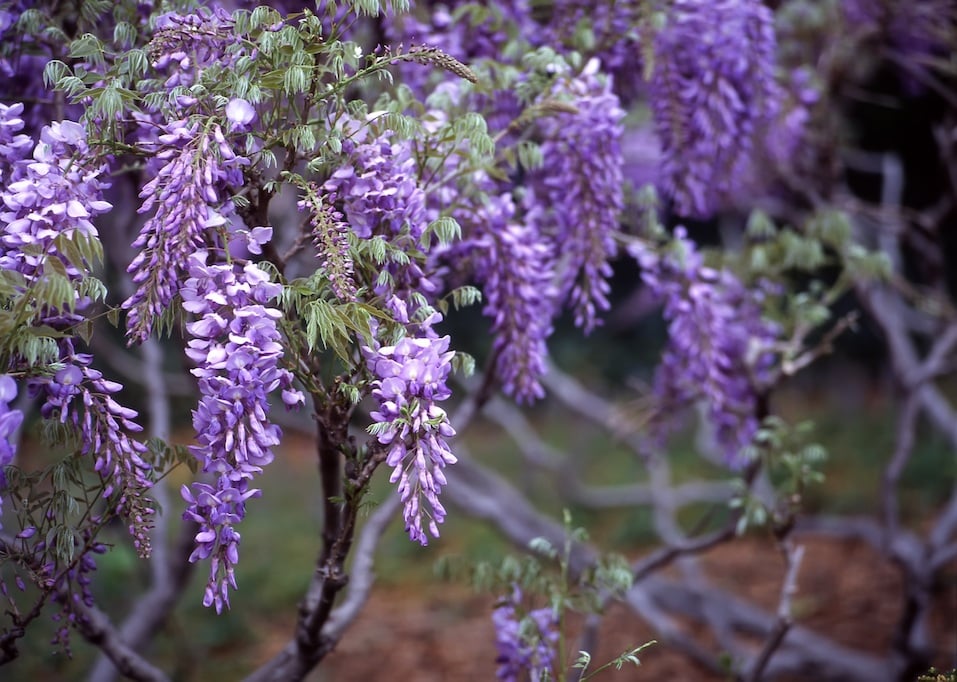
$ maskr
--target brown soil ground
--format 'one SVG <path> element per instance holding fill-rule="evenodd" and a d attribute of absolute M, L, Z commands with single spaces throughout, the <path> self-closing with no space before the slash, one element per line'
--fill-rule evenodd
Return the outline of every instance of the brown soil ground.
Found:
<path fill-rule="evenodd" d="M 338 647 L 311 677 L 312 682 L 335 680 L 440 682 L 495 679 L 495 653 L 490 614 L 493 598 L 455 585 L 437 583 L 424 589 L 378 589 Z M 863 544 L 812 538 L 803 541 L 807 551 L 799 575 L 799 593 L 793 602 L 800 623 L 847 646 L 877 654 L 887 652 L 900 610 L 901 578 L 896 570 Z M 715 585 L 732 590 L 769 609 L 775 609 L 784 566 L 774 548 L 756 541 L 743 541 L 713 550 L 703 561 Z M 670 647 L 659 643 L 643 652 L 641 667 L 599 674 L 596 679 L 717 682 L 723 679 L 698 667 Z M 934 605 L 932 627 L 939 651 L 937 667 L 951 669 L 957 655 L 957 564 L 949 568 Z M 602 663 L 629 647 L 656 637 L 646 624 L 620 606 L 614 606 L 605 617 L 594 662 Z M 264 645 L 263 658 L 271 655 L 284 641 L 278 638 Z"/>

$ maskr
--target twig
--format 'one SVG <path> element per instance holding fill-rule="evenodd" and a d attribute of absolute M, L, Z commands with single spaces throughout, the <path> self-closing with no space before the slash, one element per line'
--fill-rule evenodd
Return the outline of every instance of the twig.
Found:
<path fill-rule="evenodd" d="M 781 590 L 777 612 L 777 620 L 773 628 L 769 633 L 764 644 L 755 659 L 747 679 L 751 682 L 760 682 L 762 674 L 774 653 L 779 647 L 793 625 L 792 606 L 792 600 L 797 591 L 797 577 L 804 554 L 804 545 L 794 546 L 790 540 L 786 538 L 780 542 L 787 568 Z"/>

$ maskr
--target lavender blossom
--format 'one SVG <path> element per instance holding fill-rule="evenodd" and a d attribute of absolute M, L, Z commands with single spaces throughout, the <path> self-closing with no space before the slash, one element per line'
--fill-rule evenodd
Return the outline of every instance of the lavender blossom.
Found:
<path fill-rule="evenodd" d="M 0 493 L 6 486 L 6 480 L 3 468 L 13 463 L 16 452 L 15 436 L 23 419 L 23 413 L 19 410 L 10 408 L 10 403 L 16 398 L 17 387 L 12 377 L 5 375 L 0 375 Z M 2 495 L 0 495 L 0 517 L 2 517 Z"/>
<path fill-rule="evenodd" d="M 473 220 L 482 226 L 481 234 L 470 244 L 477 274 L 487 302 L 483 312 L 492 319 L 493 347 L 497 355 L 496 371 L 505 393 L 514 397 L 519 402 L 531 402 L 545 395 L 539 380 L 546 370 L 547 347 L 546 342 L 552 331 L 552 315 L 558 293 L 552 282 L 554 256 L 547 240 L 537 232 L 534 225 L 522 225 L 514 220 L 515 207 L 509 194 L 494 197 L 474 214 Z"/>
<path fill-rule="evenodd" d="M 386 463 L 394 469 L 389 481 L 398 484 L 398 493 L 403 503 L 405 525 L 411 539 L 423 545 L 429 544 L 426 531 L 434 537 L 439 537 L 438 525 L 444 521 L 446 512 L 438 497 L 447 481 L 443 472 L 444 467 L 457 461 L 445 440 L 455 434 L 444 410 L 436 404 L 450 397 L 451 392 L 446 383 L 454 353 L 448 350 L 449 336 L 438 337 L 431 327 L 442 319 L 437 313 L 418 326 L 417 335 L 405 337 L 393 346 L 382 346 L 376 343 L 361 348 L 374 378 L 372 394 L 378 402 L 378 409 L 370 414 L 376 424 L 371 430 L 377 437 L 379 443 L 388 447 Z"/>
<path fill-rule="evenodd" d="M 664 190 L 674 199 L 676 210 L 682 215 L 706 217 L 753 182 L 751 162 L 756 140 L 763 128 L 777 113 L 780 94 L 773 75 L 776 44 L 771 11 L 759 0 L 676 0 L 670 7 L 666 25 L 656 36 L 654 71 L 651 87 L 651 98 L 656 127 L 664 152 L 663 173 Z"/>
<path fill-rule="evenodd" d="M 608 309 L 610 261 L 617 251 L 613 236 L 618 227 L 619 214 L 623 207 L 622 151 L 621 146 L 623 112 L 607 81 L 598 76 L 598 61 L 592 60 L 577 78 L 558 80 L 553 96 L 571 95 L 570 103 L 578 112 L 552 116 L 542 120 L 545 141 L 542 146 L 544 167 L 533 175 L 530 220 L 543 221 L 552 228 L 558 251 L 563 259 L 560 269 L 560 302 L 567 297 L 574 312 L 576 324 L 588 332 L 598 324 L 598 313 Z"/>
<path fill-rule="evenodd" d="M 60 234 L 71 237 L 78 233 L 92 237 L 98 234 L 90 219 L 111 209 L 111 205 L 102 199 L 102 192 L 108 186 L 100 177 L 105 169 L 90 162 L 84 129 L 79 123 L 64 121 L 44 128 L 33 151 L 32 159 L 22 158 L 11 166 L 9 179 L 0 192 L 0 268 L 18 271 L 31 283 L 45 276 L 44 263 L 48 258 L 60 258 L 70 279 L 79 280 L 86 274 L 76 268 L 89 264 L 70 263 L 56 248 L 55 241 Z M 17 157 L 22 151 L 23 142 L 16 136 L 11 141 L 10 154 Z M 8 119 L 14 131 L 20 124 Z"/>
<path fill-rule="evenodd" d="M 153 484 L 150 478 L 151 469 L 144 459 L 148 449 L 144 444 L 130 437 L 128 433 L 139 433 L 143 428 L 136 422 L 137 412 L 119 404 L 112 396 L 123 388 L 120 384 L 103 378 L 102 373 L 91 367 L 92 356 L 75 352 L 71 338 L 60 342 L 62 367 L 51 376 L 30 378 L 28 385 L 32 395 L 42 398 L 41 417 L 72 425 L 80 431 L 80 451 L 82 455 L 95 457 L 94 469 L 106 483 L 103 494 L 107 499 L 116 491 L 115 510 L 128 521 L 134 545 L 141 556 L 149 556 L 151 517 L 155 513 L 146 494 Z"/>
<path fill-rule="evenodd" d="M 409 141 L 394 140 L 391 131 L 378 134 L 366 124 L 353 120 L 347 120 L 342 123 L 343 130 L 349 134 L 343 145 L 343 152 L 349 160 L 334 172 L 322 187 L 323 197 L 329 204 L 342 207 L 342 216 L 357 237 L 364 239 L 380 234 L 390 240 L 394 246 L 405 251 L 423 249 L 422 238 L 429 221 L 425 193 L 419 182 L 417 165 Z M 376 282 L 374 293 L 382 297 L 386 307 L 399 322 L 408 323 L 415 311 L 409 309 L 408 299 L 413 291 L 428 297 L 437 292 L 437 287 L 415 259 L 405 263 L 390 263 L 385 266 L 389 278 Z"/>
<path fill-rule="evenodd" d="M 198 366 L 191 371 L 198 379 L 202 398 L 192 417 L 198 444 L 190 449 L 202 464 L 202 470 L 214 476 L 214 484 L 194 483 L 191 489 L 184 485 L 182 493 L 189 506 L 183 516 L 201 525 L 190 561 L 211 558 L 210 573 L 204 597 L 204 606 L 214 605 L 218 612 L 229 606 L 228 587 L 236 588 L 234 567 L 238 560 L 239 535 L 233 527 L 245 517 L 245 501 L 261 493 L 249 484 L 273 459 L 272 448 L 280 443 L 281 429 L 268 420 L 268 394 L 281 388 L 287 406 L 304 401 L 302 394 L 291 389 L 292 374 L 279 366 L 284 352 L 277 323 L 282 313 L 268 304 L 279 295 L 282 286 L 269 281 L 269 276 L 256 265 L 207 265 L 208 254 L 203 250 L 188 257 L 189 277 L 181 291 L 184 310 L 201 317 L 186 326 L 191 338 L 186 353 Z"/>
<path fill-rule="evenodd" d="M 17 103 L 9 106 L 0 103 L 0 187 L 4 187 L 17 178 L 13 173 L 18 162 L 26 158 L 30 153 L 33 147 L 33 141 L 29 136 L 21 132 L 24 128 L 25 124 L 22 118 L 23 104 Z"/>
<path fill-rule="evenodd" d="M 516 682 L 527 679 L 533 682 L 552 678 L 557 661 L 555 649 L 559 640 L 558 619 L 552 608 L 531 609 L 523 618 L 520 614 L 522 595 L 521 590 L 515 585 L 511 595 L 500 600 L 492 615 L 496 635 L 497 659 L 497 678 L 506 682 Z"/>
<path fill-rule="evenodd" d="M 655 378 L 655 391 L 661 401 L 661 413 L 667 415 L 697 400 L 704 401 L 718 444 L 722 447 L 727 463 L 734 468 L 743 467 L 742 449 L 750 443 L 759 425 L 758 406 L 759 392 L 767 380 L 779 328 L 761 317 L 761 292 L 746 288 L 730 271 L 705 267 L 701 254 L 682 228 L 677 228 L 672 252 L 660 254 L 637 241 L 628 248 L 642 267 L 642 279 L 664 303 L 664 314 L 669 330 L 669 341 Z"/>
<path fill-rule="evenodd" d="M 144 186 L 140 193 L 143 202 L 138 211 L 144 213 L 156 209 L 132 245 L 139 252 L 127 268 L 138 290 L 122 304 L 128 310 L 127 327 L 131 341 L 140 342 L 149 336 L 156 318 L 164 312 L 179 289 L 189 256 L 205 245 L 209 231 L 227 224 L 233 209 L 227 198 L 227 188 L 242 185 L 242 168 L 249 161 L 235 154 L 218 125 L 203 129 L 198 122 L 176 121 L 164 127 L 164 134 L 158 136 L 156 158 L 163 163 L 156 176 Z"/>

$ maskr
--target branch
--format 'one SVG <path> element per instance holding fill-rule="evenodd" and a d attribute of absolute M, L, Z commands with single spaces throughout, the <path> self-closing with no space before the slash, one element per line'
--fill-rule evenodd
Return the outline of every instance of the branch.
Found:
<path fill-rule="evenodd" d="M 154 666 L 129 646 L 122 636 L 114 627 L 104 613 L 95 607 L 88 607 L 81 603 L 74 602 L 73 606 L 79 613 L 76 623 L 77 629 L 86 640 L 100 649 L 124 676 L 142 682 L 165 682 L 170 679 L 159 669 Z M 64 595 L 68 599 L 70 595 Z"/>
<path fill-rule="evenodd" d="M 372 514 L 364 525 L 357 542 L 351 572 L 347 596 L 331 614 L 322 632 L 323 639 L 338 641 L 346 629 L 355 619 L 368 598 L 374 579 L 374 554 L 382 535 L 387 527 L 393 520 L 401 505 L 401 501 L 398 495 L 390 494 Z"/>
<path fill-rule="evenodd" d="M 755 659 L 750 674 L 746 677 L 751 682 L 760 682 L 763 671 L 767 666 L 772 656 L 781 644 L 794 623 L 791 604 L 793 596 L 797 593 L 797 576 L 804 553 L 804 546 L 800 545 L 795 547 L 787 538 L 780 542 L 787 568 L 785 578 L 782 585 L 777 612 L 777 620 L 774 627 L 768 635 L 761 650 Z"/>

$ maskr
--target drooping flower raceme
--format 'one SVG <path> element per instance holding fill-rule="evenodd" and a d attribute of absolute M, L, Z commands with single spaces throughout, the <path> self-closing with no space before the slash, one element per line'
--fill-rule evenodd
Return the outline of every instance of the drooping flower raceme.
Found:
<path fill-rule="evenodd" d="M 94 239 L 98 234 L 91 220 L 112 208 L 101 196 L 106 185 L 100 178 L 104 169 L 90 158 L 84 127 L 70 120 L 45 126 L 30 158 L 21 158 L 9 166 L 9 177 L 0 195 L 0 268 L 18 272 L 28 288 L 43 286 L 57 271 L 74 286 L 89 275 L 90 264 L 83 258 L 68 259 L 60 240 Z M 31 393 L 42 398 L 41 416 L 73 425 L 79 430 L 81 454 L 96 456 L 95 469 L 106 483 L 103 494 L 109 498 L 116 491 L 115 510 L 127 519 L 136 546 L 141 555 L 148 555 L 152 507 L 146 492 L 151 486 L 148 467 L 143 458 L 146 447 L 128 435 L 141 431 L 134 411 L 119 405 L 113 397 L 122 387 L 116 382 L 108 381 L 91 366 L 92 356 L 76 352 L 72 337 L 58 341 L 59 363 L 52 375 L 31 377 L 28 384 Z M 46 304 L 37 307 L 32 323 L 64 331 L 82 319 L 81 310 L 88 302 L 74 289 L 72 300 L 63 301 L 63 309 Z M 15 156 L 22 153 L 22 142 L 13 137 L 9 148 Z M 12 106 L 6 113 L 14 133 L 20 125 L 8 117 L 16 111 Z M 14 357 L 10 365 L 28 367 L 27 359 Z"/>
<path fill-rule="evenodd" d="M 544 118 L 541 123 L 545 139 L 542 145 L 543 167 L 533 175 L 529 221 L 545 221 L 552 229 L 556 244 L 556 253 L 560 255 L 560 303 L 567 299 L 575 314 L 576 324 L 588 332 L 598 324 L 598 313 L 609 308 L 607 296 L 610 289 L 607 279 L 611 274 L 610 260 L 617 251 L 613 235 L 618 228 L 619 215 L 624 205 L 622 174 L 623 159 L 621 145 L 623 111 L 607 80 L 599 77 L 597 60 L 592 60 L 576 78 L 558 78 L 553 96 L 567 98 L 576 111 Z M 543 226 L 539 231 L 545 234 L 549 231 Z"/>
<path fill-rule="evenodd" d="M 492 319 L 493 347 L 496 353 L 496 371 L 505 393 L 522 402 L 531 402 L 545 395 L 540 379 L 546 370 L 547 347 L 546 342 L 552 331 L 552 319 L 557 291 L 553 283 L 554 255 L 547 239 L 537 232 L 537 225 L 521 225 L 514 216 L 515 207 L 510 194 L 503 194 L 491 199 L 474 213 L 473 219 L 480 227 L 479 234 L 469 246 L 486 302 L 483 312 Z"/>
<path fill-rule="evenodd" d="M 454 352 L 448 350 L 449 336 L 438 337 L 431 327 L 442 319 L 437 313 L 418 326 L 417 335 L 404 337 L 394 345 L 382 346 L 377 343 L 361 348 L 374 377 L 372 394 L 378 403 L 378 409 L 371 414 L 375 424 L 370 430 L 377 436 L 378 442 L 388 448 L 386 463 L 394 469 L 389 481 L 398 484 L 398 493 L 404 505 L 405 527 L 411 538 L 425 546 L 428 542 L 428 534 L 439 537 L 438 524 L 443 522 L 446 512 L 438 497 L 447 481 L 443 472 L 444 467 L 457 461 L 445 440 L 455 434 L 443 409 L 437 405 L 452 394 L 446 383 L 451 369 L 451 362 Z"/>
<path fill-rule="evenodd" d="M 556 649 L 559 637 L 558 620 L 553 609 L 548 607 L 528 611 L 524 618 L 520 615 L 522 592 L 515 585 L 510 596 L 502 598 L 494 610 L 492 616 L 496 639 L 497 657 L 497 678 L 506 682 L 518 682 L 525 679 L 535 682 L 546 679 L 552 679 L 557 661 Z"/>
<path fill-rule="evenodd" d="M 642 280 L 664 304 L 664 317 L 668 323 L 669 339 L 655 378 L 655 390 L 665 415 L 696 401 L 704 401 L 718 444 L 722 447 L 726 462 L 733 467 L 745 465 L 741 450 L 750 443 L 759 425 L 758 404 L 759 392 L 766 381 L 774 359 L 773 352 L 779 332 L 778 327 L 761 316 L 761 289 L 749 289 L 727 269 L 718 270 L 705 266 L 701 253 L 682 228 L 677 228 L 672 250 L 662 254 L 637 241 L 628 249 L 642 267 Z"/>
<path fill-rule="evenodd" d="M 0 268 L 18 271 L 30 284 L 45 276 L 44 261 L 57 257 L 63 263 L 68 277 L 75 281 L 87 274 L 76 268 L 92 264 L 72 263 L 57 251 L 56 240 L 59 236 L 71 238 L 81 235 L 94 237 L 98 234 L 90 219 L 111 209 L 111 205 L 101 198 L 106 185 L 100 178 L 104 168 L 90 165 L 84 127 L 77 122 L 63 121 L 44 128 L 30 158 L 20 159 L 10 167 L 8 180 L 0 191 Z M 22 143 L 17 136 L 12 139 L 11 150 L 13 155 L 20 154 Z"/>
<path fill-rule="evenodd" d="M 234 567 L 238 560 L 239 533 L 233 528 L 245 515 L 245 501 L 261 493 L 249 484 L 273 459 L 272 448 L 280 442 L 281 430 L 268 420 L 268 395 L 279 388 L 287 406 L 302 402 L 304 396 L 291 388 L 292 374 L 279 366 L 284 352 L 277 323 L 282 313 L 268 304 L 282 291 L 258 265 L 207 264 L 208 254 L 203 250 L 189 257 L 189 278 L 182 287 L 183 307 L 200 318 L 186 326 L 191 338 L 186 353 L 198 366 L 191 371 L 199 380 L 201 400 L 192 417 L 198 443 L 190 449 L 202 464 L 202 470 L 213 475 L 214 483 L 196 483 L 181 492 L 189 505 L 183 517 L 201 524 L 190 560 L 210 559 L 211 567 L 203 603 L 220 611 L 229 604 L 228 587 L 236 587 Z"/>
<path fill-rule="evenodd" d="M 148 449 L 144 444 L 130 437 L 128 433 L 139 433 L 143 428 L 136 422 L 137 412 L 119 404 L 112 396 L 123 388 L 119 383 L 105 379 L 101 372 L 91 367 L 92 355 L 76 353 L 71 338 L 60 342 L 62 367 L 51 376 L 30 378 L 28 385 L 31 393 L 43 399 L 40 411 L 41 417 L 71 424 L 80 432 L 80 450 L 83 455 L 96 457 L 94 468 L 107 484 L 102 493 L 107 498 L 117 492 L 116 511 L 127 519 L 135 547 L 142 557 L 150 554 L 150 531 L 153 513 L 152 502 L 146 493 L 152 485 L 149 466 L 144 459 Z"/>
<path fill-rule="evenodd" d="M 349 226 L 343 219 L 342 214 L 322 195 L 318 189 L 313 187 L 303 199 L 296 204 L 299 208 L 310 212 L 313 229 L 313 240 L 320 262 L 320 269 L 324 272 L 335 295 L 341 300 L 355 300 L 356 292 L 352 258 L 349 252 L 348 230 Z"/>
<path fill-rule="evenodd" d="M 751 161 L 756 139 L 762 128 L 776 115 L 780 93 L 774 79 L 775 39 L 772 12 L 759 0 L 676 0 L 670 5 L 666 25 L 656 36 L 654 70 L 650 94 L 656 127 L 663 149 L 663 183 L 665 192 L 674 199 L 676 209 L 682 215 L 703 217 L 712 214 L 724 202 L 746 189 L 753 179 Z"/>
<path fill-rule="evenodd" d="M 16 445 L 13 439 L 23 419 L 23 413 L 19 410 L 10 408 L 10 403 L 15 399 L 17 392 L 16 384 L 12 377 L 5 375 L 0 375 L 0 492 L 1 494 L 6 486 L 6 480 L 3 468 L 9 465 L 13 462 L 16 451 Z M 0 493 L 0 516 L 2 514 L 2 506 L 3 498 Z"/>
<path fill-rule="evenodd" d="M 146 222 L 132 247 L 139 251 L 127 269 L 137 287 L 136 292 L 122 304 L 128 310 L 127 327 L 130 340 L 139 342 L 149 336 L 156 317 L 162 314 L 178 291 L 185 274 L 187 258 L 205 245 L 209 231 L 227 224 L 234 207 L 228 202 L 227 188 L 242 185 L 242 166 L 249 162 L 235 154 L 218 125 L 202 128 L 199 122 L 177 121 L 166 125 L 157 140 L 155 157 L 162 165 L 156 176 L 145 185 L 139 195 L 144 200 L 138 211 L 143 214 L 155 209 L 153 216 Z"/>
<path fill-rule="evenodd" d="M 348 161 L 334 171 L 322 187 L 323 202 L 342 207 L 342 217 L 358 238 L 366 239 L 376 235 L 384 236 L 395 247 L 402 250 L 421 249 L 423 235 L 429 221 L 426 206 L 426 195 L 419 182 L 417 165 L 411 144 L 406 140 L 396 140 L 388 130 L 378 135 L 368 124 L 347 118 L 341 125 L 349 135 L 341 144 Z M 408 324 L 414 311 L 409 309 L 408 300 L 412 291 L 430 298 L 437 290 L 436 284 L 429 279 L 415 259 L 401 263 L 389 263 L 374 287 L 374 293 L 384 298 L 386 307 L 397 321 Z"/>

